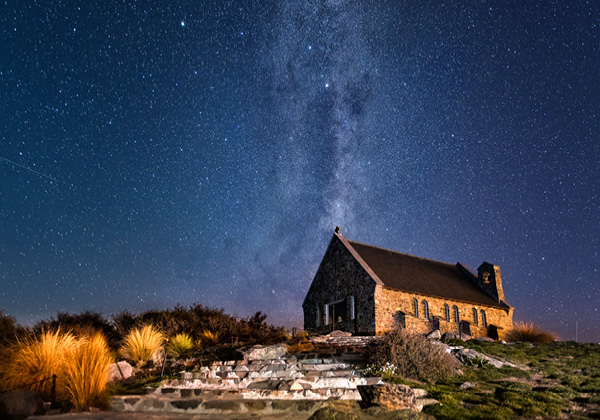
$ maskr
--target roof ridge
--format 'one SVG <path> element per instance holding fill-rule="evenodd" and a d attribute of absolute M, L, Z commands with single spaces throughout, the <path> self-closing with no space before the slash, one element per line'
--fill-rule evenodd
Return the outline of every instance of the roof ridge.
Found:
<path fill-rule="evenodd" d="M 423 257 L 415 255 L 397 251 L 390 249 L 369 244 L 357 241 L 351 240 L 346 238 L 347 242 L 354 243 L 385 251 L 390 252 L 394 254 L 398 254 L 414 258 L 419 260 L 423 260 L 440 264 L 456 267 L 458 265 L 455 263 L 450 263 L 446 262 Z"/>

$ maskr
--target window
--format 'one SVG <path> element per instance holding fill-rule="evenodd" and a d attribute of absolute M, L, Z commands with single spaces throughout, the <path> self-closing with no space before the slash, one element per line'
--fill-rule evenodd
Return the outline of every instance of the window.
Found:
<path fill-rule="evenodd" d="M 414 315 L 417 319 L 419 317 L 418 302 L 419 301 L 415 298 L 413 298 Z"/>
<path fill-rule="evenodd" d="M 349 298 L 350 314 L 350 319 L 353 320 L 355 319 L 355 300 L 354 296 L 350 296 Z"/>
<path fill-rule="evenodd" d="M 450 320 L 450 315 L 449 306 L 446 304 L 444 304 L 444 308 L 445 318 L 448 323 Z"/>
<path fill-rule="evenodd" d="M 326 304 L 324 307 L 325 318 L 324 325 L 329 325 L 330 323 L 329 310 L 329 306 Z"/>
<path fill-rule="evenodd" d="M 423 317 L 427 319 L 429 318 L 428 302 L 425 300 L 422 301 L 423 313 Z"/>
<path fill-rule="evenodd" d="M 482 325 L 483 327 L 487 327 L 487 323 L 486 314 L 484 310 L 483 309 L 479 312 L 481 312 L 481 319 Z"/>
<path fill-rule="evenodd" d="M 453 305 L 454 318 L 454 322 L 458 323 L 460 320 L 459 315 L 459 311 L 457 306 L 455 305 Z"/>
<path fill-rule="evenodd" d="M 475 308 L 473 308 L 473 316 L 474 324 L 477 325 L 478 325 L 478 316 L 477 309 Z"/>

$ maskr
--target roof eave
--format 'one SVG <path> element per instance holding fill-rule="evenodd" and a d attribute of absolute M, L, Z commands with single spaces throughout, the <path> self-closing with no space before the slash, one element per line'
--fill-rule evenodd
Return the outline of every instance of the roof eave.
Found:
<path fill-rule="evenodd" d="M 337 237 L 351 254 L 355 259 L 367 273 L 375 282 L 376 284 L 381 286 L 385 286 L 383 282 L 360 255 L 349 242 L 349 241 L 344 238 L 339 232 L 335 232 L 333 237 L 337 236 Z"/>

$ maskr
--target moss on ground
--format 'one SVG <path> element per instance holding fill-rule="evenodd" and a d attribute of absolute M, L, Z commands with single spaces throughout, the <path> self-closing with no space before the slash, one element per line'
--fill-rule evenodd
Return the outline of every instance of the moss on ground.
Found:
<path fill-rule="evenodd" d="M 489 365 L 463 367 L 463 374 L 427 387 L 431 397 L 437 399 L 441 403 L 425 407 L 423 411 L 440 419 L 488 419 L 571 418 L 575 419 L 592 418 L 600 418 L 600 368 L 600 345 L 569 342 L 558 342 L 532 345 L 527 343 L 507 344 L 471 340 L 465 343 L 457 341 L 450 343 L 464 346 L 485 354 L 528 366 L 530 371 L 507 367 L 497 369 Z M 462 391 L 459 386 L 466 382 L 471 382 L 476 386 Z"/>

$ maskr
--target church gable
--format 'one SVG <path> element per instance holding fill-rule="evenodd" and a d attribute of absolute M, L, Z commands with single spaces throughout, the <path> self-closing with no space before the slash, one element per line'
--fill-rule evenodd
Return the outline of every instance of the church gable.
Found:
<path fill-rule="evenodd" d="M 369 273 L 348 247 L 343 237 L 336 232 L 331 240 L 307 294 L 303 304 L 305 323 L 305 329 L 320 329 L 335 328 L 354 332 L 375 333 L 374 302 L 374 289 L 378 282 Z"/>

